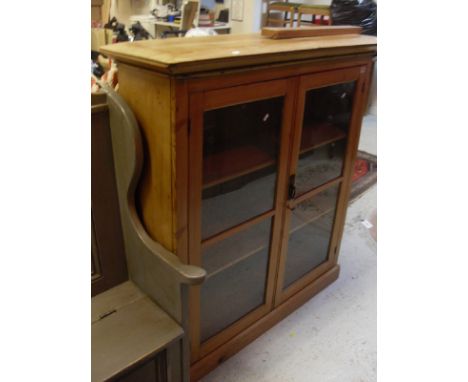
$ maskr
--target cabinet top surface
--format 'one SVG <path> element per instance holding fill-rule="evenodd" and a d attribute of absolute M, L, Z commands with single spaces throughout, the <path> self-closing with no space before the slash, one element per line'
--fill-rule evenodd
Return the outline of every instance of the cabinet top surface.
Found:
<path fill-rule="evenodd" d="M 184 74 L 215 70 L 227 69 L 245 66 L 252 66 L 315 58 L 321 58 L 369 52 L 375 52 L 377 40 L 375 36 L 359 35 L 346 35 L 296 38 L 275 40 L 264 37 L 258 33 L 239 35 L 222 35 L 202 37 L 161 39 L 121 43 L 103 46 L 100 51 L 114 58 L 121 62 L 149 68 L 161 72 L 171 74 Z"/>

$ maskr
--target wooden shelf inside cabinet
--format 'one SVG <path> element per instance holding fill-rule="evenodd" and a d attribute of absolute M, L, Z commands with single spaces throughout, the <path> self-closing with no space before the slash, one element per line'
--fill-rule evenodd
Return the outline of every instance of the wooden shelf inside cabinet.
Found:
<path fill-rule="evenodd" d="M 342 130 L 334 125 L 330 123 L 324 123 L 319 125 L 305 126 L 303 127 L 300 152 L 302 154 L 327 144 L 346 138 L 346 133 Z"/>
<path fill-rule="evenodd" d="M 336 196 L 333 198 L 329 198 L 323 197 L 322 198 L 320 194 L 315 197 L 311 197 L 310 201 L 315 201 L 316 210 L 309 210 L 311 211 L 295 209 L 293 214 L 301 221 L 299 222 L 292 220 L 289 232 L 291 234 L 296 231 L 306 226 L 316 220 L 322 217 L 331 211 L 334 207 L 336 203 Z"/>
<path fill-rule="evenodd" d="M 332 210 L 333 206 L 332 206 L 328 209 L 323 211 L 318 214 L 311 217 L 310 217 L 299 224 L 293 224 L 290 229 L 289 232 L 291 234 L 303 228 L 311 223 L 316 220 L 322 217 L 328 213 Z"/>
<path fill-rule="evenodd" d="M 268 250 L 270 241 L 271 223 L 271 219 L 264 219 L 262 222 L 255 224 L 213 244 L 209 244 L 204 248 L 202 256 L 202 263 L 203 267 L 207 272 L 207 279 L 253 256 L 261 251 Z"/>
<path fill-rule="evenodd" d="M 206 278 L 207 280 L 216 275 L 244 260 L 245 260 L 263 250 L 267 247 L 267 245 L 263 245 L 256 248 L 254 249 L 245 254 L 234 259 L 213 271 L 207 274 Z"/>
<path fill-rule="evenodd" d="M 252 146 L 243 147 L 227 150 L 204 158 L 203 173 L 203 188 L 205 189 L 213 186 L 262 169 L 273 165 L 275 162 L 269 154 Z"/>

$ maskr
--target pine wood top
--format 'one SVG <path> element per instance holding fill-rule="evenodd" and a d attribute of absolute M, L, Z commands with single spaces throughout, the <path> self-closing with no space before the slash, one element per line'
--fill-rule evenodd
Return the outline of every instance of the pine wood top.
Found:
<path fill-rule="evenodd" d="M 216 70 L 221 70 L 248 66 L 277 63 L 314 58 L 320 58 L 376 51 L 376 37 L 364 35 L 351 35 L 308 37 L 279 40 L 270 39 L 257 33 L 256 34 L 234 35 L 223 35 L 203 37 L 160 39 L 108 45 L 101 48 L 101 52 L 111 56 L 121 62 L 147 67 L 164 73 L 179 74 L 185 74 Z"/>

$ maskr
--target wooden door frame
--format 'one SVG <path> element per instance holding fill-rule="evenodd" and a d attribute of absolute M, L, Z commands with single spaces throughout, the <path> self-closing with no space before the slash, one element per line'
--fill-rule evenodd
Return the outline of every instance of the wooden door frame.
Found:
<path fill-rule="evenodd" d="M 352 142 L 348 142 L 347 155 L 349 156 L 348 161 L 348 166 L 354 166 L 357 155 L 363 116 L 368 100 L 370 85 L 372 79 L 373 65 L 375 64 L 371 61 L 360 67 L 359 92 L 359 101 L 352 107 L 356 109 L 353 112 L 351 124 L 355 130 L 352 138 Z M 337 215 L 335 219 L 335 223 L 338 227 L 338 231 L 335 232 L 336 236 L 335 250 L 333 254 L 332 254 L 334 262 L 336 265 L 340 248 L 342 235 L 343 235 L 348 203 L 351 190 L 353 172 L 348 168 L 344 168 L 343 172 L 344 176 L 341 187 L 340 199 L 338 203 L 341 205 L 344 204 L 344 207 L 339 210 L 340 214 Z"/>
<path fill-rule="evenodd" d="M 352 167 L 355 159 L 362 117 L 362 105 L 365 99 L 363 92 L 366 88 L 366 65 L 361 65 L 300 76 L 299 81 L 296 109 L 296 114 L 288 166 L 288 176 L 295 175 L 299 158 L 306 95 L 307 91 L 312 89 L 331 86 L 356 80 L 355 95 L 353 101 L 352 112 L 343 165 L 342 175 L 333 179 L 322 185 L 314 188 L 294 199 L 284 201 L 286 207 L 284 211 L 282 237 L 274 304 L 275 308 L 335 266 L 337 262 L 337 253 L 346 212 L 352 173 Z M 327 260 L 283 290 L 291 216 L 293 208 L 303 201 L 313 197 L 319 193 L 336 185 L 339 186 L 332 231 L 330 240 Z"/>
<path fill-rule="evenodd" d="M 201 230 L 202 180 L 203 146 L 203 115 L 206 111 L 242 103 L 251 102 L 283 96 L 284 98 L 278 167 L 274 208 L 262 214 L 260 218 L 254 218 L 238 225 L 227 234 L 223 232 L 216 234 L 223 238 L 234 234 L 245 227 L 252 226 L 253 221 L 257 222 L 273 218 L 271 231 L 269 258 L 265 291 L 265 303 L 247 314 L 237 321 L 222 331 L 201 344 L 200 331 L 200 293 L 201 287 L 192 287 L 190 293 L 190 315 L 191 359 L 192 363 L 205 356 L 221 345 L 237 335 L 272 310 L 276 281 L 281 232 L 283 225 L 282 218 L 284 214 L 284 201 L 287 191 L 287 169 L 294 107 L 299 77 L 294 79 L 281 79 L 242 85 L 218 90 L 198 91 L 189 94 L 189 117 L 190 123 L 189 142 L 189 206 L 188 210 L 189 232 L 189 263 L 195 265 L 202 266 L 201 252 L 202 245 L 211 244 L 219 240 L 208 238 L 202 241 Z"/>

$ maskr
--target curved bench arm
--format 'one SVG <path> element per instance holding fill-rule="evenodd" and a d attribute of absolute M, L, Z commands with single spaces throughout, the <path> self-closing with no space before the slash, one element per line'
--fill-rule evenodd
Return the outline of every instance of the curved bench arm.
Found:
<path fill-rule="evenodd" d="M 135 205 L 135 192 L 141 172 L 143 163 L 143 149 L 142 140 L 138 124 L 132 111 L 123 99 L 112 88 L 104 87 L 102 91 L 106 92 L 109 109 L 109 117 L 117 187 L 118 192 L 125 249 L 130 278 L 147 294 L 167 312 L 181 324 L 186 314 L 186 291 L 183 285 L 193 285 L 202 283 L 206 275 L 206 271 L 199 267 L 183 264 L 177 256 L 152 239 L 145 230 L 139 217 Z"/>
<path fill-rule="evenodd" d="M 159 257 L 163 263 L 165 263 L 170 271 L 174 271 L 174 276 L 182 283 L 192 285 L 201 284 L 205 278 L 206 274 L 205 270 L 199 267 L 182 263 L 176 255 L 169 251 L 160 244 L 152 239 L 146 232 L 140 223 L 140 227 L 135 227 L 135 230 L 140 237 L 140 239 L 145 246 L 145 250 L 149 251 L 153 255 Z"/>

